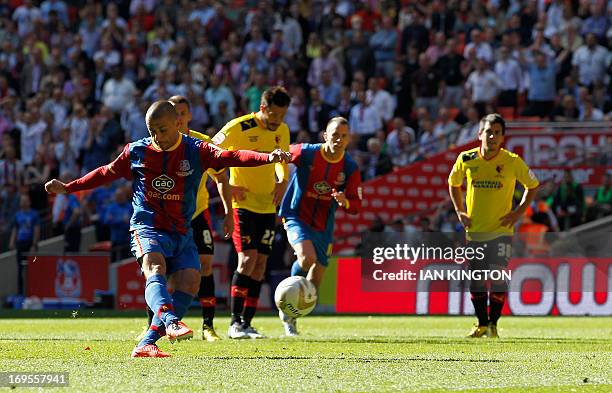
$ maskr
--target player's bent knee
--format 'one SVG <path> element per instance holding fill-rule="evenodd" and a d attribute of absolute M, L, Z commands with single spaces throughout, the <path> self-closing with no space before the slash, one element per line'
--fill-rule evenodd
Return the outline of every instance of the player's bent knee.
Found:
<path fill-rule="evenodd" d="M 142 258 L 142 270 L 146 277 L 149 277 L 155 275 L 160 275 L 164 276 L 166 273 L 166 267 L 165 260 L 162 254 L 158 253 L 151 253 L 145 254 Z"/>

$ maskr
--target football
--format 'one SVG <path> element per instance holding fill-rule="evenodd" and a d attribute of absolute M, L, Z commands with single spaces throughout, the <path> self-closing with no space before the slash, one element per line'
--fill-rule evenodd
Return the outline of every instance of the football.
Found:
<path fill-rule="evenodd" d="M 305 278 L 300 276 L 293 276 L 285 279 L 277 286 L 274 297 L 276 305 L 279 309 L 289 316 L 294 318 L 306 316 L 315 308 L 317 300 L 317 289 L 312 283 Z"/>

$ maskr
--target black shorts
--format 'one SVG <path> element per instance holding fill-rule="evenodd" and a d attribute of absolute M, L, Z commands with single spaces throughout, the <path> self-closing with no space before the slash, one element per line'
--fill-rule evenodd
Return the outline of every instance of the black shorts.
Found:
<path fill-rule="evenodd" d="M 191 224 L 193 231 L 193 236 L 199 255 L 214 255 L 214 242 L 212 230 L 210 214 L 208 208 L 192 219 Z"/>
<path fill-rule="evenodd" d="M 502 236 L 495 239 L 484 241 L 468 241 L 468 246 L 473 248 L 482 247 L 484 248 L 484 259 L 475 258 L 469 261 L 469 266 L 470 270 L 498 270 L 507 267 L 512 254 L 512 242 L 513 238 L 510 236 Z"/>
<path fill-rule="evenodd" d="M 257 213 L 241 208 L 233 209 L 234 215 L 234 230 L 232 236 L 233 242 L 237 252 L 256 249 L 258 253 L 265 255 L 270 255 L 275 234 L 276 220 L 276 213 Z"/>

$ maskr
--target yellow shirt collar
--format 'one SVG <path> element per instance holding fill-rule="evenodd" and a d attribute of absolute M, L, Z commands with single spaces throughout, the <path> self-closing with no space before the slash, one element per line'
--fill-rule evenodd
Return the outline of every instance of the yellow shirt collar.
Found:
<path fill-rule="evenodd" d="M 320 151 L 322 156 L 327 162 L 331 163 L 335 163 L 340 162 L 343 158 L 345 154 L 345 152 L 343 152 L 341 156 L 338 159 L 334 160 L 331 159 L 326 156 L 323 147 L 323 143 L 320 148 Z"/>
<path fill-rule="evenodd" d="M 152 145 L 156 150 L 161 151 L 172 151 L 176 149 L 181 144 L 182 140 L 183 133 L 181 132 L 179 132 L 179 137 L 174 145 L 167 150 L 163 150 L 159 145 L 157 145 L 153 139 L 152 137 L 151 140 Z"/>

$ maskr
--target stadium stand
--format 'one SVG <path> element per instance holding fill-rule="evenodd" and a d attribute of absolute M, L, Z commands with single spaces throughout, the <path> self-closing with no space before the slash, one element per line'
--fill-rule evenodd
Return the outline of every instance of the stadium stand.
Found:
<path fill-rule="evenodd" d="M 5 251 L 20 193 L 28 193 L 41 216 L 41 239 L 66 232 L 67 226 L 96 224 L 97 242 L 109 241 L 109 232 L 101 218 L 117 186 L 79 197 L 76 210 L 62 200 L 48 198 L 41 186 L 51 177 L 73 178 L 112 159 L 124 144 L 147 135 L 143 112 L 152 101 L 181 93 L 193 102 L 192 128 L 214 134 L 229 118 L 258 109 L 260 95 L 266 86 L 285 85 L 293 98 L 286 120 L 293 140 L 317 142 L 323 124 L 334 115 L 349 117 L 352 129 L 369 136 L 365 141 L 356 140 L 349 150 L 363 170 L 365 198 L 370 204 L 355 224 L 341 215 L 338 231 L 342 243 L 350 244 L 346 234 L 367 229 L 378 216 L 384 227 L 403 219 L 408 230 L 414 226 L 412 217 L 429 217 L 435 229 L 453 227 L 441 187 L 445 187 L 449 156 L 474 139 L 480 114 L 497 111 L 513 122 L 508 142 L 522 138 L 552 137 L 553 145 L 539 145 L 532 154 L 541 154 L 546 147 L 559 154 L 560 140 L 574 134 L 582 147 L 590 146 L 594 151 L 566 149 L 558 162 L 537 162 L 543 174 L 568 168 L 593 170 L 592 177 L 578 179 L 590 204 L 567 225 L 574 226 L 610 213 L 610 180 L 603 175 L 611 163 L 611 76 L 612 9 L 609 2 L 580 2 L 516 1 L 334 1 L 187 1 L 178 3 L 165 0 L 103 2 L 11 0 L 0 4 L 0 251 Z M 556 174 L 545 188 L 547 204 L 560 222 L 558 190 L 564 188 Z M 558 112 L 564 96 L 573 97 L 575 113 Z M 369 199 L 381 189 L 402 201 Z M 409 207 L 415 190 L 419 200 Z M 561 118 L 581 123 L 552 122 Z M 598 202 L 596 215 L 588 208 Z"/>

